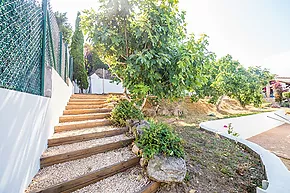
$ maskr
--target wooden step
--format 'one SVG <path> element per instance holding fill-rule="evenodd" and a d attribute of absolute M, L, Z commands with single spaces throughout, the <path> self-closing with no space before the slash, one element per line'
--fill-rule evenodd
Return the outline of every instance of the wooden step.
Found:
<path fill-rule="evenodd" d="M 98 113 L 104 113 L 111 112 L 112 110 L 112 108 L 101 108 L 99 109 L 76 109 L 68 110 L 64 110 L 63 114 L 66 115 L 76 115 L 83 114 Z"/>
<path fill-rule="evenodd" d="M 80 99 L 76 98 L 76 99 L 71 98 L 69 101 L 70 102 L 105 102 L 108 100 L 106 99 Z"/>
<path fill-rule="evenodd" d="M 107 102 L 105 101 L 93 101 L 95 102 L 89 101 L 90 102 L 86 101 L 81 101 L 83 102 L 68 102 L 67 105 L 100 105 L 107 104 Z"/>
<path fill-rule="evenodd" d="M 105 95 L 89 94 L 75 94 L 71 96 L 71 99 L 106 99 L 110 97 L 110 95 Z"/>
<path fill-rule="evenodd" d="M 160 183 L 158 182 L 151 181 L 153 182 L 150 183 L 141 190 L 136 193 L 153 193 L 157 192 L 160 186 Z"/>
<path fill-rule="evenodd" d="M 65 115 L 60 117 L 59 120 L 60 123 L 69 122 L 81 121 L 90 120 L 102 119 L 110 117 L 110 113 L 96 113 L 94 114 L 89 114 L 73 115 Z"/>
<path fill-rule="evenodd" d="M 72 192 L 76 190 L 84 187 L 97 182 L 101 180 L 121 172 L 126 171 L 126 170 L 139 164 L 140 158 L 136 157 L 124 161 L 110 166 L 108 166 L 103 168 L 92 172 L 88 174 L 75 178 L 76 179 L 66 181 L 57 185 L 52 186 L 47 188 L 43 190 L 38 190 L 33 192 L 44 193 L 58 193 L 56 192 L 68 193 Z"/>
<path fill-rule="evenodd" d="M 66 131 L 81 129 L 87 128 L 91 128 L 99 126 L 107 126 L 111 125 L 111 121 L 110 121 L 106 119 L 100 119 L 100 120 L 82 121 L 77 122 L 63 123 L 59 124 L 61 125 L 55 126 L 54 132 L 55 130 L 55 133 Z"/>
<path fill-rule="evenodd" d="M 72 136 L 57 138 L 53 138 L 48 140 L 48 147 L 50 147 L 62 145 L 74 143 L 91 140 L 91 139 L 95 139 L 109 137 L 122 134 L 127 132 L 128 130 L 128 128 L 123 128 L 121 129 L 115 129 L 106 131 L 89 133 L 85 134 Z"/>
<path fill-rule="evenodd" d="M 64 108 L 67 110 L 78 109 L 94 109 L 103 108 L 108 106 L 108 104 L 100 104 L 98 105 L 68 105 Z"/>
<path fill-rule="evenodd" d="M 88 157 L 92 155 L 109 151 L 123 147 L 124 147 L 132 143 L 133 142 L 133 138 L 129 138 L 131 139 L 127 139 L 111 143 L 109 143 L 85 149 L 83 149 L 79 150 L 56 155 L 43 157 L 40 160 L 40 164 L 41 168 L 49 166 L 56 164 L 65 162 L 69 161 L 83 158 Z"/>

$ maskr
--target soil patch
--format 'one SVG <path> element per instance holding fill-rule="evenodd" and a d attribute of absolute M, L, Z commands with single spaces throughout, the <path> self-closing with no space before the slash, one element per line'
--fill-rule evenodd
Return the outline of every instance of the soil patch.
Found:
<path fill-rule="evenodd" d="M 254 154 L 235 142 L 217 135 L 192 126 L 185 126 L 175 125 L 174 128 L 184 140 L 184 145 L 186 153 L 187 173 L 184 183 L 171 185 L 163 185 L 158 192 L 162 193 L 169 192 L 174 193 L 181 192 L 212 193 L 216 192 L 220 193 L 227 192 L 256 192 L 256 188 L 257 186 L 261 187 L 262 180 L 266 179 L 266 178 L 263 166 L 258 155 Z"/>

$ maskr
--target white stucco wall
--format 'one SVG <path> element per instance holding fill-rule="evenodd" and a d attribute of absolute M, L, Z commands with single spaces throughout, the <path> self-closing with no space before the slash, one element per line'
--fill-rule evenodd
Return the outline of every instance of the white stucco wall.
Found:
<path fill-rule="evenodd" d="M 73 90 L 72 83 L 68 86 L 58 75 L 55 70 L 52 70 L 52 97 L 50 98 L 4 89 L 0 88 L 0 193 L 14 193 L 23 192 L 30 182 L 34 175 L 38 172 L 40 164 L 40 156 L 47 146 L 47 140 L 50 135 L 52 135 L 54 127 L 58 122 L 59 117 L 62 113 L 69 98 Z"/>
<path fill-rule="evenodd" d="M 123 93 L 124 89 L 121 83 L 117 84 L 111 80 L 107 79 L 103 79 L 99 77 L 95 74 L 94 74 L 90 77 L 91 87 L 91 93 L 96 94 L 103 94 L 103 90 L 105 94 L 106 93 Z M 104 90 L 103 88 L 104 86 Z M 104 84 L 103 82 L 104 81 Z"/>

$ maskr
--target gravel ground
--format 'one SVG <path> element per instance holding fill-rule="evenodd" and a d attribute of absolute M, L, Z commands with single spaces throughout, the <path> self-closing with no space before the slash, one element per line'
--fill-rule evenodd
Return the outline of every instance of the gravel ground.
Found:
<path fill-rule="evenodd" d="M 95 120 L 90 120 L 80 121 L 70 122 L 58 123 L 57 127 L 58 126 L 69 125 L 79 124 L 93 122 L 101 122 L 105 120 L 108 120 L 106 119 L 99 119 Z"/>
<path fill-rule="evenodd" d="M 104 127 L 99 127 L 91 128 L 76 130 L 67 131 L 58 133 L 55 133 L 51 138 L 51 139 L 58 138 L 66 137 L 70 136 L 74 136 L 79 135 L 92 133 L 99 132 L 107 131 L 111 130 L 115 130 L 119 129 L 117 127 L 107 126 L 102 126 Z"/>
<path fill-rule="evenodd" d="M 107 193 L 134 193 L 139 191 L 150 182 L 148 178 L 147 178 L 142 174 L 142 170 L 141 167 L 135 167 L 130 169 L 129 169 L 124 172 L 120 173 L 117 174 L 100 181 L 94 184 L 92 184 L 76 191 L 73 193 L 94 193 L 98 192 Z"/>
<path fill-rule="evenodd" d="M 77 177 L 88 173 L 108 166 L 114 164 L 127 160 L 135 156 L 131 151 L 130 147 L 126 147 L 117 150 L 111 151 L 104 153 L 97 154 L 86 158 L 58 164 L 41 169 L 37 175 L 36 175 L 26 191 L 27 192 L 38 189 L 43 189 L 56 184 L 61 183 L 65 181 L 73 179 Z"/>
<path fill-rule="evenodd" d="M 89 148 L 96 146 L 110 143 L 115 142 L 122 140 L 128 139 L 130 138 L 123 134 L 121 135 L 119 135 L 110 137 L 95 139 L 93 140 L 76 143 L 58 146 L 48 148 L 42 155 L 42 157 L 52 156 L 54 155 L 61 154 L 73 151 Z"/>

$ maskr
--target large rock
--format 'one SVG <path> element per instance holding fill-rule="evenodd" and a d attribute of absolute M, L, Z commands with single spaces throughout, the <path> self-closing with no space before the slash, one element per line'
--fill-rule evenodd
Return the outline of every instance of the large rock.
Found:
<path fill-rule="evenodd" d="M 139 138 L 143 133 L 145 131 L 142 131 L 146 128 L 150 127 L 150 123 L 144 120 L 142 120 L 138 122 L 133 125 L 132 129 L 133 135 L 134 133 L 135 138 Z"/>
<path fill-rule="evenodd" d="M 160 155 L 156 156 L 156 154 L 149 162 L 147 168 L 147 173 L 149 178 L 156 181 L 160 182 L 164 182 L 168 183 L 173 182 L 182 182 L 185 177 L 186 173 L 186 164 L 184 159 L 175 157 L 167 157 Z"/>

